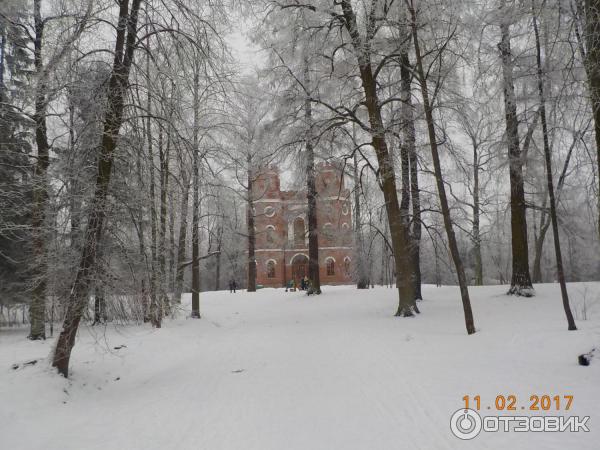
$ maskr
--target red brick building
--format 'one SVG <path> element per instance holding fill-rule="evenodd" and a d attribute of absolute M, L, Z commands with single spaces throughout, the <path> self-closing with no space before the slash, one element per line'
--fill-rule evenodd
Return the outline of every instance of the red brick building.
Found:
<path fill-rule="evenodd" d="M 297 282 L 308 273 L 308 228 L 306 191 L 281 191 L 278 167 L 272 166 L 262 168 L 257 175 L 252 187 L 256 236 L 257 284 L 272 287 L 281 287 L 294 278 Z M 316 185 L 318 194 L 317 201 L 317 215 L 319 247 L 320 280 L 322 285 L 333 284 L 346 284 L 351 282 L 351 261 L 353 253 L 353 241 L 351 211 L 349 200 L 349 192 L 345 187 L 340 166 L 330 163 L 321 163 L 317 165 Z"/>

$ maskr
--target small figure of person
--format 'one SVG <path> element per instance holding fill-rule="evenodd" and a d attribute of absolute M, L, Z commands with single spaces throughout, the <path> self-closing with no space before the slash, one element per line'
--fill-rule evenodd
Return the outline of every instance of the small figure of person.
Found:
<path fill-rule="evenodd" d="M 229 284 L 230 293 L 236 293 L 237 285 L 237 284 L 234 278 L 230 279 Z"/>
<path fill-rule="evenodd" d="M 307 290 L 309 287 L 309 280 L 308 276 L 304 276 L 303 281 L 303 286 L 304 286 L 303 290 Z"/>

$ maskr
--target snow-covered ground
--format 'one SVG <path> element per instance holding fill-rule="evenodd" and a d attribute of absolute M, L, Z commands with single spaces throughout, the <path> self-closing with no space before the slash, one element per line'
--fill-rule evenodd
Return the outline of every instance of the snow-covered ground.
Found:
<path fill-rule="evenodd" d="M 569 284 L 579 332 L 567 332 L 557 285 L 538 285 L 535 299 L 507 297 L 503 286 L 470 289 L 478 333 L 466 336 L 457 288 L 426 286 L 420 316 L 411 320 L 393 317 L 397 299 L 394 289 L 380 288 L 360 292 L 351 287 L 328 287 L 319 298 L 269 289 L 252 294 L 206 293 L 201 296 L 202 320 L 187 319 L 182 311 L 178 319 L 165 321 L 163 330 L 142 326 L 82 328 L 71 360 L 72 376 L 68 381 L 49 371 L 46 361 L 13 371 L 10 365 L 48 356 L 53 341 L 31 342 L 25 339 L 26 330 L 0 330 L 0 449 L 200 449 L 281 450 L 494 449 L 600 449 L 600 353 L 588 368 L 577 365 L 577 356 L 600 344 L 600 283 Z M 589 416 L 589 433 L 482 433 L 472 441 L 462 441 L 450 434 L 450 415 L 463 405 L 462 396 L 480 394 L 483 415 L 498 395 L 516 395 L 518 408 L 529 405 L 530 395 L 574 395 L 572 409 L 561 414 Z M 581 320 L 584 297 L 587 320 Z M 534 414 L 526 409 L 512 414 Z"/>

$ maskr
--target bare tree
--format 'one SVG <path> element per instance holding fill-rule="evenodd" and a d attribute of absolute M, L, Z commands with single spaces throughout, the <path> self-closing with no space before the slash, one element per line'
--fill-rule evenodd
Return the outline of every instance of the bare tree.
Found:
<path fill-rule="evenodd" d="M 435 124 L 433 114 L 433 109 L 429 97 L 429 92 L 427 80 L 423 65 L 423 61 L 418 34 L 417 15 L 413 0 L 405 0 L 410 14 L 410 23 L 416 60 L 416 69 L 423 99 L 423 105 L 425 113 L 425 119 L 427 123 L 428 134 L 431 150 L 437 189 L 450 251 L 455 267 L 459 283 L 467 333 L 472 334 L 476 332 L 464 268 L 454 232 L 443 178 L 435 129 Z"/>
<path fill-rule="evenodd" d="M 80 262 L 69 298 L 62 330 L 56 345 L 52 364 L 64 377 L 68 376 L 70 354 L 75 343 L 75 339 L 89 290 L 91 278 L 96 266 L 97 246 L 101 238 L 105 219 L 106 201 L 116 145 L 123 118 L 124 103 L 137 37 L 137 23 L 141 0 L 132 0 L 131 6 L 128 0 L 120 0 L 119 15 L 115 45 L 113 68 L 110 77 L 106 111 L 97 169 L 96 187 L 89 216 Z"/>
<path fill-rule="evenodd" d="M 560 285 L 563 306 L 566 316 L 569 330 L 577 330 L 569 303 L 569 299 L 566 285 L 560 243 L 556 205 L 552 171 L 552 158 L 548 133 L 549 135 L 546 113 L 546 102 L 544 88 L 544 78 L 542 62 L 542 53 L 539 34 L 537 12 L 535 5 L 535 0 L 532 0 L 533 27 L 535 36 L 538 90 L 540 105 L 539 113 L 542 125 L 543 144 L 546 168 L 547 184 L 548 193 L 550 204 L 550 214 L 552 223 L 553 235 L 557 268 L 557 274 Z"/>
<path fill-rule="evenodd" d="M 386 208 L 394 255 L 397 277 L 397 286 L 399 293 L 399 305 L 396 315 L 405 317 L 414 315 L 416 305 L 415 301 L 412 264 L 409 239 L 409 231 L 407 225 L 407 218 L 403 217 L 398 198 L 395 173 L 385 137 L 385 130 L 382 117 L 381 106 L 378 96 L 375 75 L 372 68 L 370 40 L 376 31 L 376 12 L 374 8 L 371 12 L 366 25 L 366 36 L 362 36 L 359 30 L 356 15 L 351 2 L 347 0 L 341 0 L 340 4 L 343 14 L 343 25 L 350 36 L 358 66 L 361 82 L 365 97 L 365 103 L 368 113 L 372 143 L 376 153 L 379 166 L 378 173 L 386 204 Z"/>
<path fill-rule="evenodd" d="M 529 269 L 529 259 L 526 212 L 522 161 L 518 129 L 517 109 L 513 77 L 513 56 L 511 52 L 510 37 L 510 27 L 511 13 L 507 11 L 503 1 L 503 8 L 504 16 L 500 18 L 501 41 L 498 47 L 500 51 L 502 63 L 503 82 L 506 128 L 506 136 L 508 148 L 511 193 L 510 197 L 512 242 L 512 271 L 511 286 L 508 293 L 528 297 L 534 295 Z"/>

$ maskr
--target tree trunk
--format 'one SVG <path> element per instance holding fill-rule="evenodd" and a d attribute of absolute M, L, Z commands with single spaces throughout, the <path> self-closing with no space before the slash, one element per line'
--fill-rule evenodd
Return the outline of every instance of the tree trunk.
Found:
<path fill-rule="evenodd" d="M 248 180 L 247 183 L 247 224 L 248 246 L 248 266 L 247 271 L 248 275 L 247 284 L 247 292 L 256 292 L 256 281 L 257 273 L 255 252 L 256 240 L 254 215 L 253 196 L 254 195 L 253 191 L 254 171 L 252 165 L 252 156 L 248 152 L 247 159 Z"/>
<path fill-rule="evenodd" d="M 169 300 L 167 290 L 167 271 L 166 256 L 167 250 L 166 246 L 167 232 L 167 199 L 169 179 L 169 166 L 170 138 L 167 136 L 166 148 L 163 148 L 163 130 L 161 126 L 159 133 L 159 146 L 158 144 L 160 167 L 160 208 L 159 217 L 160 221 L 159 236 L 159 260 L 160 290 L 159 315 L 162 317 L 169 314 L 170 310 Z"/>
<path fill-rule="evenodd" d="M 188 222 L 187 222 L 189 207 L 189 181 L 187 169 L 182 167 L 181 175 L 182 177 L 181 183 L 182 187 L 181 213 L 178 240 L 176 269 L 174 301 L 181 303 L 181 299 L 183 287 L 184 275 L 184 265 L 186 254 L 186 247 Z"/>
<path fill-rule="evenodd" d="M 37 149 L 37 160 L 34 170 L 32 226 L 33 232 L 33 257 L 36 265 L 34 285 L 30 307 L 30 327 L 29 340 L 46 339 L 45 327 L 46 293 L 47 280 L 45 223 L 46 219 L 46 207 L 48 192 L 47 174 L 49 163 L 49 145 L 47 135 L 46 112 L 46 77 L 43 71 L 43 59 L 42 52 L 44 33 L 44 22 L 41 16 L 41 0 L 34 0 L 34 25 L 35 29 L 34 44 L 34 67 L 37 78 L 36 82 L 34 119 L 35 125 L 35 138 Z"/>
<path fill-rule="evenodd" d="M 479 180 L 479 176 L 480 170 L 478 148 L 477 144 L 474 140 L 473 145 L 473 223 L 472 230 L 473 250 L 475 262 L 475 286 L 483 286 L 483 272 L 481 247 L 480 224 L 480 203 Z"/>
<path fill-rule="evenodd" d="M 417 73 L 420 84 L 423 101 L 423 105 L 431 150 L 437 189 L 450 251 L 456 270 L 460 289 L 467 333 L 470 334 L 476 333 L 467 284 L 466 276 L 456 240 L 451 219 L 450 212 L 445 189 L 435 132 L 435 125 L 433 115 L 432 106 L 429 99 L 428 87 L 423 65 L 418 38 L 416 13 L 411 1 L 409 8 L 411 16 L 411 24 L 414 48 L 415 52 Z"/>
<path fill-rule="evenodd" d="M 364 242 L 361 219 L 361 212 L 360 193 L 359 189 L 360 185 L 360 180 L 358 172 L 358 163 L 357 152 L 355 151 L 353 156 L 354 162 L 353 172 L 354 182 L 354 209 L 355 215 L 354 219 L 356 239 L 356 251 L 355 256 L 356 260 L 355 269 L 356 267 L 357 285 L 357 289 L 368 289 L 369 285 L 368 276 L 366 272 L 366 267 L 364 247 Z M 354 125 L 353 127 L 353 138 L 354 136 Z"/>
<path fill-rule="evenodd" d="M 518 132 L 518 121 L 513 76 L 513 65 L 510 41 L 509 26 L 506 22 L 500 25 L 501 31 L 501 41 L 498 47 L 501 53 L 506 127 L 506 137 L 508 145 L 509 171 L 511 194 L 510 198 L 512 245 L 512 271 L 511 286 L 507 294 L 530 297 L 534 295 L 529 269 L 529 258 L 527 232 L 526 212 L 522 163 Z"/>
<path fill-rule="evenodd" d="M 406 189 L 410 191 L 410 197 L 412 201 L 412 232 L 410 241 L 413 269 L 414 292 L 416 300 L 422 300 L 421 283 L 420 256 L 421 224 L 420 197 L 418 178 L 418 172 L 416 148 L 416 139 L 413 109 L 411 93 L 411 84 L 412 80 L 411 69 L 408 51 L 408 44 L 410 36 L 403 36 L 407 41 L 405 48 L 401 51 L 400 62 L 401 62 L 400 73 L 401 77 L 402 119 L 402 124 L 404 139 L 404 145 L 406 154 L 408 170 L 407 177 L 410 177 L 409 184 Z M 403 168 L 403 178 L 405 173 Z M 405 188 L 403 181 L 403 191 Z M 404 156 L 402 160 L 404 163 Z"/>
<path fill-rule="evenodd" d="M 146 130 L 148 150 L 148 161 L 150 189 L 151 244 L 151 265 L 150 288 L 150 317 L 152 325 L 157 328 L 160 328 L 162 323 L 162 317 L 159 306 L 159 279 L 157 263 L 158 245 L 158 229 L 156 209 L 156 201 L 155 174 L 152 134 L 152 125 L 151 121 L 152 113 L 152 105 L 150 87 L 148 85 L 147 98 L 147 113 Z M 150 56 L 148 51 L 146 58 L 146 71 L 149 75 L 150 71 L 149 65 Z M 149 48 L 149 42 L 146 42 L 147 48 Z"/>
<path fill-rule="evenodd" d="M 5 54 L 7 39 L 7 35 L 6 28 L 0 22 L 0 101 L 4 102 L 6 101 L 5 96 L 4 76 L 5 70 Z"/>
<path fill-rule="evenodd" d="M 96 325 L 106 323 L 106 303 L 104 291 L 99 280 L 96 280 L 95 296 L 94 303 L 94 318 L 93 325 Z"/>
<path fill-rule="evenodd" d="M 194 86 L 193 90 L 194 106 L 193 154 L 192 172 L 193 188 L 192 228 L 192 305 L 191 318 L 200 318 L 200 250 L 199 221 L 200 215 L 199 211 L 200 205 L 199 190 L 200 190 L 199 167 L 199 107 L 200 109 L 199 100 L 199 68 L 196 66 L 194 74 Z"/>
<path fill-rule="evenodd" d="M 577 330 L 570 307 L 564 272 L 561 250 L 555 199 L 553 180 L 551 158 L 551 151 L 549 143 L 547 122 L 546 117 L 545 102 L 544 83 L 541 59 L 541 50 L 535 5 L 535 1 L 532 0 L 533 25 L 536 42 L 536 55 L 538 86 L 538 90 L 540 101 L 540 115 L 542 124 L 544 153 L 546 166 L 547 182 L 547 186 L 550 205 L 550 214 L 552 226 L 557 268 L 557 275 L 561 290 L 561 295 L 564 309 L 568 324 L 568 330 Z"/>
<path fill-rule="evenodd" d="M 144 209 L 143 204 L 140 204 L 136 220 L 133 219 L 134 224 L 137 224 L 136 229 L 138 237 L 139 250 L 140 256 L 143 260 L 145 266 L 144 277 L 148 275 L 148 264 L 145 241 L 144 224 Z M 150 322 L 150 317 L 148 295 L 145 278 L 142 278 L 141 284 L 142 319 L 144 323 Z M 143 148 L 138 148 L 136 156 L 136 166 L 139 186 L 140 190 L 144 191 L 144 186 L 142 166 L 142 158 Z M 133 212 L 131 217 L 135 217 Z"/>
<path fill-rule="evenodd" d="M 600 240 L 600 0 L 585 0 L 585 14 L 586 24 L 585 31 L 587 51 L 584 57 L 585 66 L 588 79 L 590 96 L 594 121 L 595 140 L 597 155 L 597 163 L 598 197 L 597 201 L 598 211 L 598 237 Z"/>
<path fill-rule="evenodd" d="M 172 208 L 170 211 L 168 224 L 169 234 L 169 253 L 168 276 L 168 288 L 170 293 L 174 294 L 175 290 L 176 262 L 175 247 L 175 221 L 176 215 L 173 209 L 175 204 L 175 196 L 172 188 L 169 192 L 169 202 Z M 178 302 L 178 298 L 174 297 L 171 299 L 175 302 Z"/>
<path fill-rule="evenodd" d="M 141 0 L 132 0 L 131 11 L 128 11 L 129 0 L 120 0 L 119 19 L 117 28 L 113 67 L 108 84 L 106 108 L 103 132 L 100 145 L 100 153 L 98 158 L 95 191 L 92 200 L 80 263 L 68 300 L 66 313 L 62 330 L 56 344 L 52 365 L 64 376 L 68 377 L 69 360 L 82 314 L 87 302 L 92 275 L 95 271 L 97 246 L 102 235 L 106 212 L 105 208 L 117 140 L 122 123 L 125 97 L 128 86 L 130 69 L 132 64 L 137 35 L 137 21 Z"/>
<path fill-rule="evenodd" d="M 533 273 L 533 278 L 534 282 L 542 282 L 543 280 L 541 269 L 541 260 L 543 253 L 543 246 L 546 234 L 550 226 L 550 222 L 545 211 L 546 209 L 546 200 L 545 198 L 542 207 L 542 212 L 540 222 L 540 230 L 539 234 L 535 240 L 535 253 Z M 556 197 L 557 201 L 560 196 L 567 174 L 572 154 L 578 140 L 578 134 L 576 134 L 566 156 L 558 183 L 557 182 Z"/>
<path fill-rule="evenodd" d="M 534 283 L 542 283 L 543 281 L 541 266 L 541 261 L 543 254 L 543 246 L 547 232 L 550 226 L 550 221 L 547 217 L 546 212 L 542 210 L 540 222 L 539 235 L 534 238 L 534 249 L 535 251 L 534 256 L 533 271 L 532 275 Z M 542 207 L 545 209 L 546 207 L 545 201 Z"/>
<path fill-rule="evenodd" d="M 216 257 L 215 270 L 215 291 L 220 290 L 221 268 L 221 255 L 222 243 L 223 227 L 222 223 L 219 225 L 217 237 Z M 221 220 L 223 219 L 218 219 Z"/>
<path fill-rule="evenodd" d="M 308 222 L 308 251 L 309 255 L 308 274 L 314 293 L 321 294 L 319 260 L 318 228 L 317 215 L 317 194 L 315 176 L 315 160 L 312 135 L 312 106 L 310 96 L 310 70 L 307 56 L 305 53 L 304 60 L 304 80 L 305 88 L 308 92 L 305 101 L 306 140 L 305 144 L 306 158 L 306 165 L 305 170 L 307 182 L 307 196 L 308 210 L 307 214 Z"/>
<path fill-rule="evenodd" d="M 414 316 L 415 305 L 412 263 L 410 253 L 408 230 L 406 226 L 407 221 L 402 215 L 399 204 L 394 170 L 391 158 L 385 138 L 385 131 L 381 111 L 381 107 L 377 93 L 377 87 L 371 64 L 369 43 L 363 41 L 358 31 L 358 26 L 355 14 L 350 0 L 341 0 L 341 4 L 345 21 L 345 26 L 352 40 L 353 47 L 358 59 L 361 82 L 365 95 L 365 104 L 367 108 L 371 130 L 372 144 L 375 150 L 379 167 L 378 177 L 383 192 L 394 254 L 394 258 L 396 269 L 396 283 L 399 294 L 399 304 L 396 316 Z"/>

